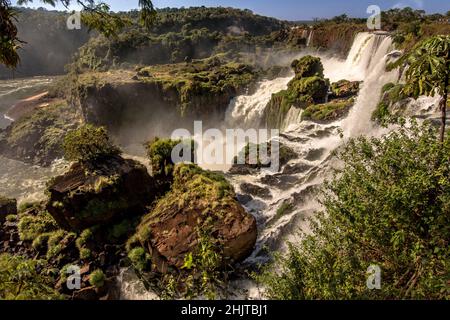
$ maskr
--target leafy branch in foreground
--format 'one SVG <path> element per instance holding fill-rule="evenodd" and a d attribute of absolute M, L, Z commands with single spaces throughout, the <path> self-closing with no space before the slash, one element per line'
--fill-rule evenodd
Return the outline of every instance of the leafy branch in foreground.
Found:
<path fill-rule="evenodd" d="M 403 89 L 403 93 L 407 96 L 411 96 L 417 99 L 420 95 L 433 96 L 436 94 L 443 96 L 440 102 L 441 120 L 441 128 L 440 137 L 441 143 L 444 139 L 446 122 L 447 103 L 449 87 L 450 67 L 450 35 L 440 35 L 425 40 L 416 45 L 412 51 L 404 55 L 396 62 L 389 65 L 387 69 L 393 69 L 398 67 L 407 66 L 405 73 L 406 83 Z"/>
<path fill-rule="evenodd" d="M 68 9 L 70 5 L 75 3 L 81 7 L 81 21 L 91 30 L 96 30 L 107 37 L 111 37 L 116 36 L 119 31 L 132 24 L 131 20 L 127 18 L 111 12 L 108 4 L 104 2 L 97 2 L 94 0 L 40 0 L 42 3 L 54 6 L 59 2 Z M 11 0 L 0 0 L 0 29 L 2 32 L 0 46 L 0 63 L 8 67 L 13 68 L 17 67 L 20 59 L 17 51 L 20 47 L 21 42 L 17 35 L 16 17 L 17 13 L 12 7 Z M 156 15 L 156 11 L 151 0 L 139 0 L 140 14 L 139 20 L 140 24 L 146 27 L 150 27 L 154 22 Z M 17 5 L 26 5 L 33 2 L 33 0 L 18 0 Z"/>
<path fill-rule="evenodd" d="M 340 154 L 344 166 L 342 170 L 336 172 L 333 180 L 325 184 L 322 203 L 325 211 L 317 214 L 311 222 L 312 235 L 303 234 L 300 244 L 290 244 L 288 253 L 277 257 L 272 265 L 256 277 L 266 289 L 266 295 L 273 299 L 449 299 L 450 254 L 450 134 L 441 144 L 438 140 L 436 130 L 427 126 L 420 127 L 414 123 L 411 129 L 402 128 L 381 139 L 362 137 L 347 143 Z M 372 265 L 378 265 L 381 269 L 381 290 L 369 290 L 367 286 L 367 268 Z"/>

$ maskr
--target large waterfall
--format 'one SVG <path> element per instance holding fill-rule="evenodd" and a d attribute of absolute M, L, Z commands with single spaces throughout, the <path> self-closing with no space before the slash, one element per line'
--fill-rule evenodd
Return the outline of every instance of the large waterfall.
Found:
<path fill-rule="evenodd" d="M 300 229 L 307 231 L 309 225 L 304 221 L 320 208 L 317 200 L 316 191 L 330 173 L 329 168 L 336 164 L 329 153 L 343 143 L 339 133 L 344 132 L 344 139 L 363 134 L 376 134 L 371 122 L 370 117 L 380 98 L 382 85 L 390 81 L 395 81 L 397 77 L 396 72 L 386 72 L 385 68 L 391 46 L 391 39 L 388 35 L 369 33 L 360 33 L 356 37 L 346 60 L 343 60 L 328 56 L 320 56 L 324 66 L 326 76 L 332 81 L 344 79 L 363 82 L 360 92 L 352 109 L 345 119 L 327 124 L 319 124 L 301 120 L 301 110 L 296 108 L 289 109 L 279 140 L 297 153 L 298 158 L 289 162 L 281 172 L 276 174 L 264 171 L 257 175 L 229 175 L 228 179 L 232 182 L 238 194 L 244 195 L 243 184 L 252 184 L 268 190 L 272 196 L 262 198 L 252 195 L 243 206 L 256 217 L 258 225 L 258 238 L 256 247 L 253 253 L 243 264 L 254 265 L 267 262 L 269 258 L 268 253 L 283 250 L 287 240 L 296 241 L 296 232 Z M 233 99 L 226 114 L 224 126 L 228 128 L 258 128 L 266 107 L 272 95 L 286 88 L 293 76 L 262 81 L 254 93 L 241 95 Z M 262 298 L 257 286 L 244 273 L 240 279 L 232 282 L 230 290 L 234 293 L 236 298 Z M 129 281 L 123 281 L 122 290 L 125 298 L 149 298 L 142 290 L 142 285 L 134 281 L 132 287 Z M 289 204 L 291 209 L 280 215 L 279 208 L 284 204 Z"/>

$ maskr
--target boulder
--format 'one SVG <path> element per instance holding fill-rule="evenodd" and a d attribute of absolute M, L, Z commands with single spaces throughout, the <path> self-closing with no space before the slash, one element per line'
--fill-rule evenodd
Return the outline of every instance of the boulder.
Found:
<path fill-rule="evenodd" d="M 241 190 L 245 193 L 264 199 L 271 199 L 272 195 L 269 189 L 268 188 L 260 187 L 260 186 L 249 183 L 242 183 L 240 186 Z"/>
<path fill-rule="evenodd" d="M 5 222 L 7 216 L 10 215 L 17 215 L 17 200 L 13 199 L 6 198 L 0 195 L 0 224 L 4 224 L 2 223 Z"/>
<path fill-rule="evenodd" d="M 156 196 L 157 192 L 154 179 L 148 174 L 146 167 L 134 160 L 123 158 L 119 156 L 113 156 L 95 165 L 95 167 L 80 163 L 74 163 L 67 173 L 57 177 L 51 181 L 48 188 L 49 198 L 46 207 L 60 227 L 69 230 L 79 231 L 92 226 L 110 224 L 129 217 L 141 214 L 145 211 L 146 206 L 152 203 Z"/>
<path fill-rule="evenodd" d="M 360 87 L 360 81 L 355 81 L 341 80 L 339 81 L 331 84 L 331 92 L 332 92 L 329 98 L 331 99 L 340 98 L 346 98 L 355 96 L 358 94 Z"/>
<path fill-rule="evenodd" d="M 296 77 L 300 78 L 307 77 L 314 77 L 312 76 L 324 77 L 324 69 L 322 64 L 320 58 L 307 55 L 298 60 L 294 60 L 291 65 L 295 73 Z"/>
<path fill-rule="evenodd" d="M 208 236 L 219 243 L 221 248 L 221 260 L 224 265 L 242 260 L 250 254 L 255 244 L 257 235 L 256 219 L 246 212 L 236 199 L 233 188 L 222 175 L 204 170 L 193 164 L 180 164 L 175 167 L 174 174 L 174 181 L 171 191 L 158 201 L 152 212 L 144 216 L 135 234 L 129 242 L 131 247 L 142 246 L 151 255 L 153 263 L 159 272 L 166 272 L 169 266 L 179 269 L 183 267 L 186 255 L 197 253 L 200 237 L 199 232 L 208 228 Z"/>

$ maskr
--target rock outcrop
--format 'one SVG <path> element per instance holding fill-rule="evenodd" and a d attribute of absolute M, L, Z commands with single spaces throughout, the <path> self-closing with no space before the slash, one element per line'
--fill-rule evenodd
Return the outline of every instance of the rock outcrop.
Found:
<path fill-rule="evenodd" d="M 357 95 L 359 91 L 361 82 L 357 81 L 349 81 L 344 79 L 337 82 L 332 83 L 330 89 L 331 93 L 329 97 L 330 99 L 343 98 L 347 98 L 352 97 Z"/>
<path fill-rule="evenodd" d="M 324 78 L 323 67 L 319 57 L 306 56 L 298 60 L 294 60 L 291 66 L 295 73 L 294 79 L 289 82 L 287 90 L 281 91 L 273 95 L 265 110 L 264 119 L 264 126 L 271 128 L 281 128 L 290 109 L 294 107 L 303 109 L 311 105 L 325 103 L 327 98 L 329 86 L 329 80 Z"/>
<path fill-rule="evenodd" d="M 154 180 L 148 173 L 146 167 L 133 160 L 125 159 L 119 156 L 115 156 L 108 159 L 93 168 L 76 162 L 67 173 L 52 180 L 48 188 L 49 198 L 47 205 L 47 209 L 59 226 L 65 229 L 79 231 L 99 224 L 104 225 L 119 221 L 124 218 L 138 215 L 143 213 L 147 205 L 151 204 L 157 193 Z"/>
<path fill-rule="evenodd" d="M 221 175 L 200 169 L 197 165 L 188 164 L 176 165 L 174 172 L 174 181 L 171 191 L 158 201 L 152 212 L 144 216 L 135 236 L 130 239 L 131 247 L 141 246 L 151 255 L 153 263 L 159 272 L 166 272 L 169 266 L 179 269 L 183 266 L 187 255 L 195 253 L 198 249 L 199 239 L 199 232 L 208 228 L 210 231 L 208 236 L 219 242 L 221 249 L 221 259 L 224 265 L 245 259 L 251 253 L 256 241 L 257 231 L 255 218 L 246 212 L 237 201 L 232 187 Z"/>
<path fill-rule="evenodd" d="M 66 101 L 55 99 L 51 100 L 47 99 L 45 104 L 29 110 L 25 113 L 21 113 L 19 118 L 4 130 L 0 130 L 0 154 L 8 158 L 14 159 L 28 163 L 45 166 L 49 166 L 55 159 L 62 158 L 63 154 L 62 142 L 67 132 L 76 128 L 81 124 L 81 120 L 76 111 L 68 105 Z"/>
<path fill-rule="evenodd" d="M 11 199 L 0 196 L 0 225 L 4 222 L 5 222 L 7 216 L 10 215 L 16 215 L 17 213 L 17 202 L 15 199 Z"/>

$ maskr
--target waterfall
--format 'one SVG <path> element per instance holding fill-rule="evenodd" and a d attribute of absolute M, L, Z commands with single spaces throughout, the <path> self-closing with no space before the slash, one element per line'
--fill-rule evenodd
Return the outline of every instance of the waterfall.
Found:
<path fill-rule="evenodd" d="M 289 77 L 277 78 L 273 80 L 265 80 L 259 83 L 258 88 L 253 94 L 239 96 L 233 99 L 230 104 L 225 116 L 225 124 L 230 128 L 240 128 L 244 129 L 253 128 L 258 128 L 259 126 L 266 107 L 270 100 L 273 94 L 286 89 L 289 81 L 293 78 L 290 75 Z"/>
<path fill-rule="evenodd" d="M 315 31 L 311 29 L 307 40 L 306 46 L 309 47 L 310 47 L 310 46 L 312 42 L 314 32 Z"/>
<path fill-rule="evenodd" d="M 376 36 L 374 39 L 374 44 L 377 43 L 377 48 L 370 54 L 364 53 L 362 54 L 370 57 L 363 59 L 369 62 L 365 72 L 366 76 L 354 105 L 346 119 L 341 124 L 345 137 L 353 137 L 358 135 L 371 133 L 374 124 L 371 120 L 371 116 L 377 105 L 380 99 L 381 91 L 383 85 L 389 82 L 394 82 L 398 77 L 398 71 L 386 72 L 386 65 L 389 59 L 388 53 L 392 46 L 392 38 L 384 36 Z M 382 37 L 381 41 L 376 38 Z"/>
<path fill-rule="evenodd" d="M 343 143 L 339 133 L 342 128 L 345 138 L 353 137 L 362 134 L 372 134 L 376 131 L 372 126 L 371 115 L 379 100 L 382 86 L 387 82 L 396 80 L 397 72 L 386 72 L 385 67 L 388 60 L 392 42 L 389 36 L 370 33 L 359 33 L 356 38 L 346 60 L 321 55 L 325 76 L 334 82 L 343 79 L 364 81 L 353 108 L 345 119 L 326 124 L 320 124 L 301 120 L 302 109 L 293 107 L 290 108 L 282 125 L 282 133 L 279 138 L 280 142 L 294 151 L 298 157 L 290 161 L 281 172 L 275 174 L 262 170 L 259 174 L 245 175 L 227 175 L 228 180 L 232 183 L 238 195 L 250 196 L 250 200 L 243 204 L 246 210 L 255 216 L 258 224 L 258 237 L 256 247 L 252 255 L 242 264 L 251 266 L 266 263 L 269 258 L 267 252 L 284 252 L 286 240 L 294 242 L 298 240 L 295 235 L 300 229 L 308 232 L 307 218 L 312 216 L 320 208 L 315 188 L 320 187 L 324 180 L 330 177 L 330 168 L 335 165 L 334 160 L 329 154 Z M 255 93 L 241 95 L 232 100 L 226 113 L 224 127 L 229 128 L 258 128 L 272 95 L 287 88 L 288 82 L 293 78 L 289 76 L 260 82 Z M 228 289 L 236 295 L 232 298 L 245 299 L 257 299 L 261 297 L 256 285 L 243 274 L 231 282 Z M 241 189 L 243 183 L 252 184 L 261 188 L 267 188 L 271 197 L 262 199 L 256 194 L 248 194 Z M 123 298 L 149 298 L 128 285 L 137 279 L 122 282 L 122 291 L 127 291 Z M 280 215 L 279 208 L 286 203 L 292 204 L 292 209 Z M 242 288 L 248 290 L 241 296 Z M 312 31 L 308 36 L 312 37 Z"/>

